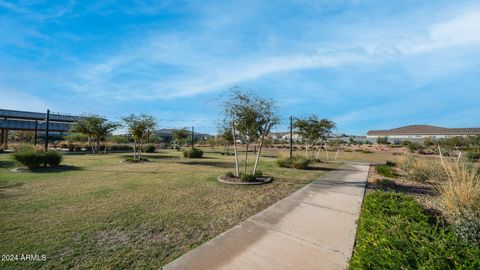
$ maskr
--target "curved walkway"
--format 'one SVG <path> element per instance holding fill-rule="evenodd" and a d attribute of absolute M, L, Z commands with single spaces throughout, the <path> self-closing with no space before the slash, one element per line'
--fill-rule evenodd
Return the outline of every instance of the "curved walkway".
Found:
<path fill-rule="evenodd" d="M 206 243 L 187 253 L 164 267 L 164 269 L 273 269 L 277 270 L 286 269 L 345 269 L 352 254 L 355 238 L 357 223 L 365 190 L 368 174 L 369 164 L 349 163 L 301 189 Z"/>

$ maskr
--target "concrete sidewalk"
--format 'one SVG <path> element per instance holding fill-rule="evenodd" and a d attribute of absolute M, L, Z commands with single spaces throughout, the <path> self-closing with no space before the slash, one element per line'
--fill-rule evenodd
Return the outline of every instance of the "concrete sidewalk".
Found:
<path fill-rule="evenodd" d="M 344 164 L 338 169 L 260 212 L 233 228 L 191 251 L 165 266 L 164 269 L 272 269 L 345 269 L 352 254 L 355 238 L 358 219 L 365 190 L 369 167 L 365 164 Z"/>

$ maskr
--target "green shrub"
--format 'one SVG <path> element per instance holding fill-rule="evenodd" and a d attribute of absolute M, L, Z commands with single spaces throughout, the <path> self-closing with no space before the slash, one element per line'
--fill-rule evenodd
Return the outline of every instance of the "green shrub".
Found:
<path fill-rule="evenodd" d="M 203 155 L 203 151 L 197 148 L 193 148 L 191 149 L 186 150 L 183 152 L 183 156 L 187 158 L 201 158 Z"/>
<path fill-rule="evenodd" d="M 30 169 L 38 168 L 43 164 L 45 163 L 45 153 L 42 152 L 38 150 L 31 146 L 21 145 L 23 146 L 18 147 L 13 155 L 13 159 Z"/>
<path fill-rule="evenodd" d="M 0 153 L 3 153 L 4 151 L 4 150 L 1 146 L 0 148 Z"/>
<path fill-rule="evenodd" d="M 56 151 L 49 151 L 43 155 L 45 155 L 45 161 L 50 167 L 54 167 L 59 166 L 63 159 L 63 155 L 60 153 Z"/>
<path fill-rule="evenodd" d="M 395 178 L 396 176 L 395 170 L 390 166 L 384 165 L 380 165 L 375 167 L 376 172 L 383 176 L 391 178 Z"/>
<path fill-rule="evenodd" d="M 256 176 L 252 174 L 244 173 L 246 174 L 241 174 L 240 176 L 241 180 L 247 182 L 251 182 L 256 181 Z"/>
<path fill-rule="evenodd" d="M 387 160 L 386 163 L 387 166 L 392 166 L 393 167 L 397 166 L 397 163 L 395 161 Z"/>
<path fill-rule="evenodd" d="M 388 137 L 378 137 L 377 140 L 377 144 L 389 144 Z"/>
<path fill-rule="evenodd" d="M 150 161 L 146 158 L 142 157 L 139 159 L 135 159 L 132 157 L 128 157 L 124 159 L 126 160 L 125 161 L 129 162 L 133 162 L 135 163 L 139 162 Z"/>
<path fill-rule="evenodd" d="M 463 214 L 458 216 L 454 223 L 455 232 L 456 232 L 458 236 L 464 239 L 468 242 L 472 244 L 480 246 L 480 217 L 470 212 L 464 212 Z"/>
<path fill-rule="evenodd" d="M 255 176 L 260 177 L 264 176 L 263 175 L 263 172 L 258 170 L 257 170 L 255 174 Z"/>
<path fill-rule="evenodd" d="M 411 151 L 409 152 L 422 151 L 426 148 L 424 146 L 416 142 L 409 142 L 407 146 L 407 148 Z"/>
<path fill-rule="evenodd" d="M 157 148 L 153 145 L 145 145 L 144 147 L 143 145 L 142 151 L 146 153 L 154 153 L 156 149 Z"/>
<path fill-rule="evenodd" d="M 367 149 L 356 149 L 355 152 L 361 152 L 359 153 L 369 154 L 373 153 L 373 152 Z"/>
<path fill-rule="evenodd" d="M 225 175 L 226 177 L 231 178 L 235 177 L 234 173 L 230 172 L 226 172 Z"/>
<path fill-rule="evenodd" d="M 396 183 L 392 180 L 388 179 L 379 179 L 376 184 L 380 186 L 387 187 L 394 185 Z"/>
<path fill-rule="evenodd" d="M 279 166 L 280 167 L 287 168 L 306 169 L 308 168 L 310 161 L 307 159 L 299 156 L 295 156 L 291 158 L 281 158 L 277 159 L 277 163 Z"/>
<path fill-rule="evenodd" d="M 480 160 L 480 152 L 469 151 L 465 153 L 465 157 L 470 161 L 475 161 Z"/>
<path fill-rule="evenodd" d="M 426 214 L 421 206 L 410 196 L 390 192 L 376 191 L 366 195 L 363 204 L 358 226 L 355 250 L 348 269 L 480 269 L 480 247 L 469 244 L 455 234 L 451 228 L 439 226 L 430 223 L 432 219 Z"/>

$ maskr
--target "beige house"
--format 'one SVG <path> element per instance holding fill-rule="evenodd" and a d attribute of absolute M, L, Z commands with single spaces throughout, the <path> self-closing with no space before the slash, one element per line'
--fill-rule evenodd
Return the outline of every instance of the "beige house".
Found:
<path fill-rule="evenodd" d="M 406 126 L 388 130 L 372 130 L 367 133 L 367 139 L 377 139 L 380 137 L 388 137 L 389 140 L 418 140 L 426 138 L 437 139 L 444 139 L 454 137 L 463 137 L 480 135 L 480 128 L 449 128 L 427 125 L 409 125 L 411 126 Z"/>

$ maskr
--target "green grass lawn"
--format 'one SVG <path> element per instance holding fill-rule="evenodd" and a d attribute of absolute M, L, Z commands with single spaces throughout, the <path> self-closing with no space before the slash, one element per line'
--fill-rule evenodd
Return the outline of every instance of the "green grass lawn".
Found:
<path fill-rule="evenodd" d="M 275 180 L 270 184 L 259 186 L 234 186 L 216 182 L 216 176 L 234 169 L 233 157 L 207 153 L 204 159 L 183 159 L 178 151 L 165 150 L 158 153 L 144 155 L 152 161 L 138 164 L 121 163 L 126 154 L 90 155 L 66 155 L 63 163 L 72 167 L 41 170 L 37 172 L 11 172 L 14 166 L 8 153 L 0 155 L 0 253 L 16 255 L 27 254 L 45 254 L 47 259 L 43 262 L 0 262 L 0 269 L 79 268 L 85 269 L 100 268 L 105 269 L 158 268 L 182 254 L 230 228 L 329 171 L 337 164 L 319 164 L 313 170 L 299 170 L 279 168 L 273 158 L 264 158 L 259 167 L 264 174 L 273 176 Z"/>

